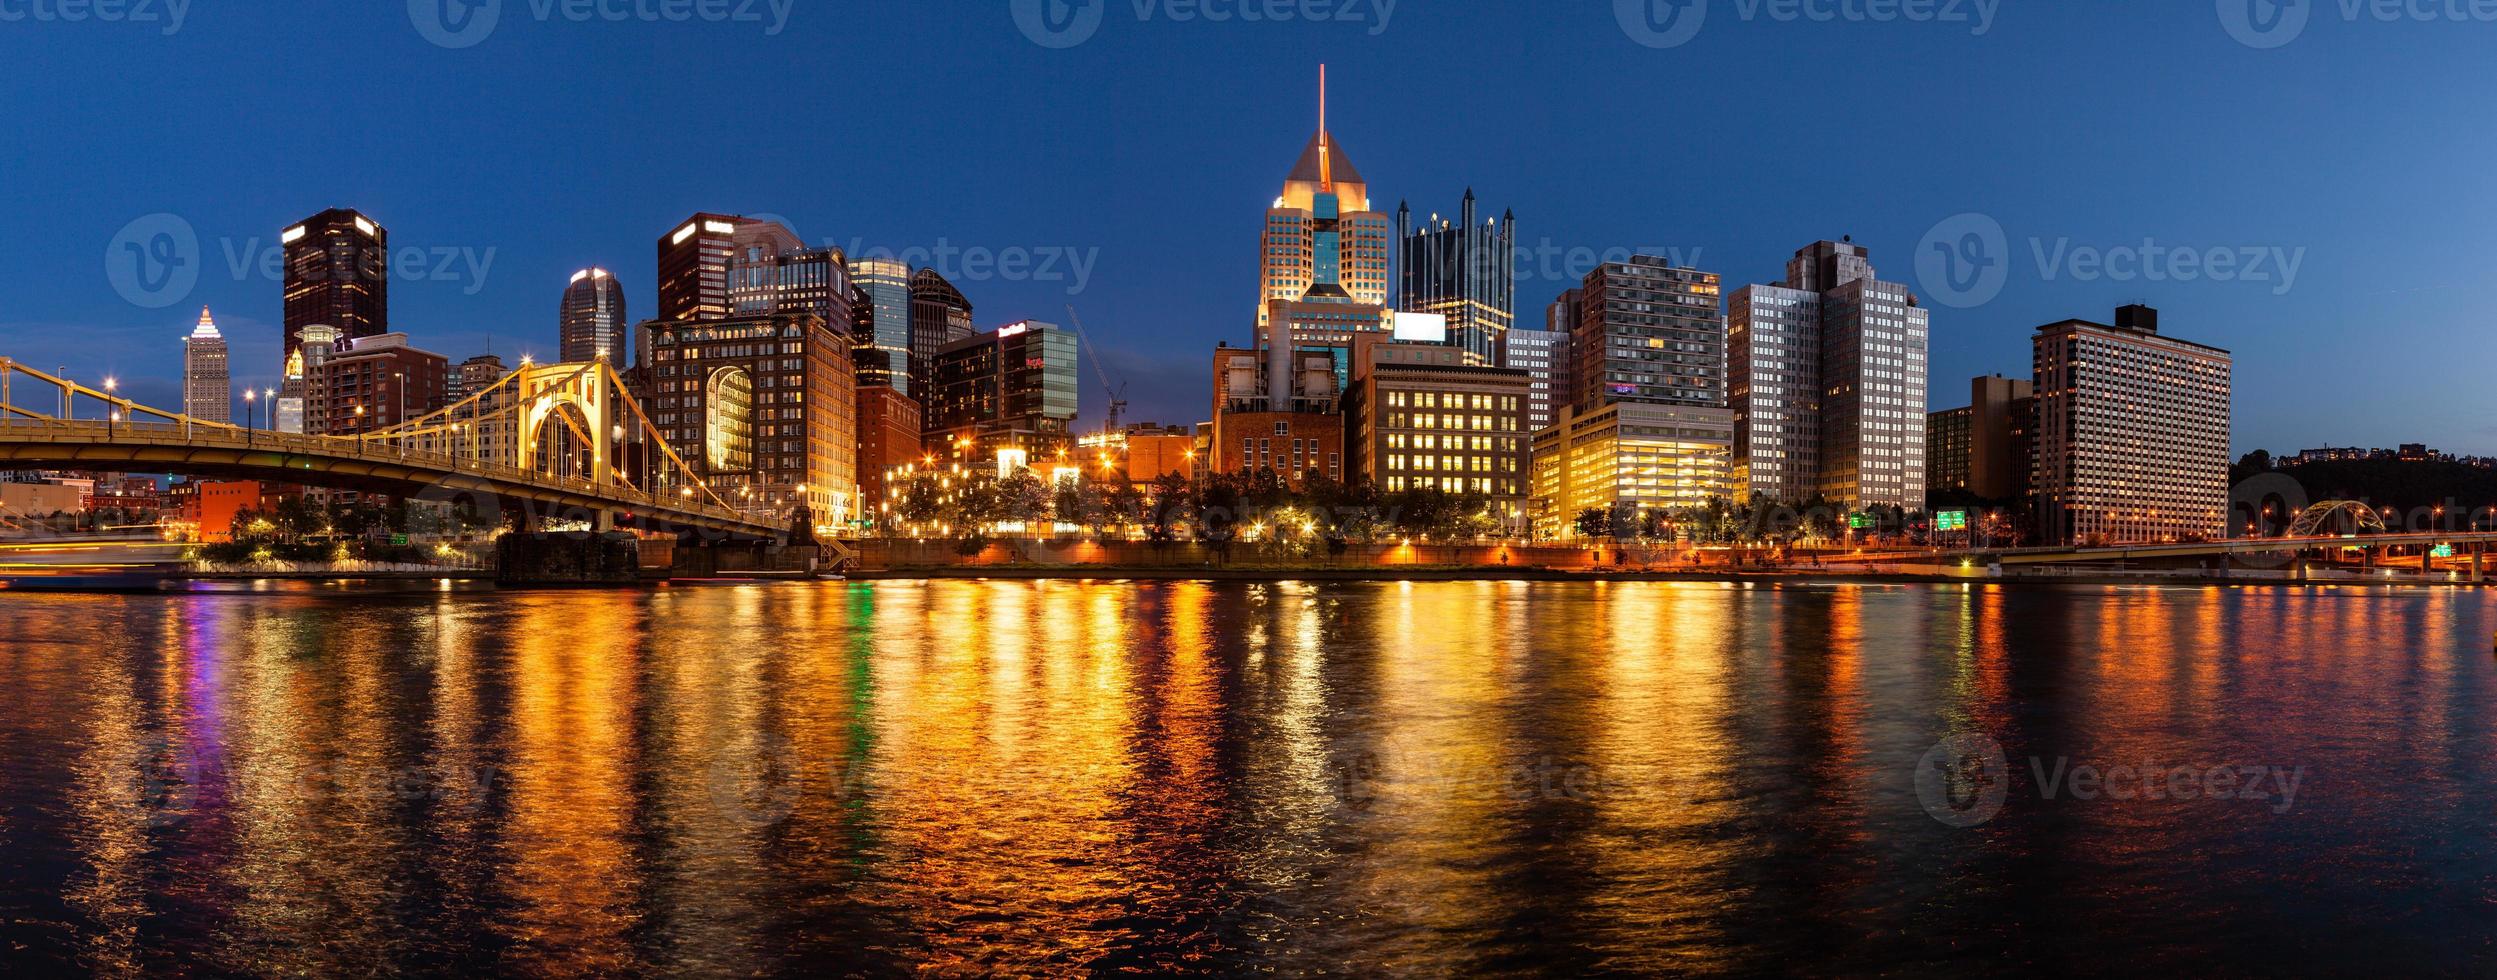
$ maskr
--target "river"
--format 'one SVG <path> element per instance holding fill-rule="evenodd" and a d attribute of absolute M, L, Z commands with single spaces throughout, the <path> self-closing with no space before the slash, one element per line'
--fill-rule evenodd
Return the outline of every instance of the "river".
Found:
<path fill-rule="evenodd" d="M 1886 973 L 1992 975 L 2028 972 L 2497 970 L 2497 598 L 2468 590 L 1522 583 L 1245 584 L 949 581 L 697 586 L 627 591 L 263 588 L 156 596 L 0 594 L 0 961 L 18 972 L 336 974 L 895 973 Z"/>

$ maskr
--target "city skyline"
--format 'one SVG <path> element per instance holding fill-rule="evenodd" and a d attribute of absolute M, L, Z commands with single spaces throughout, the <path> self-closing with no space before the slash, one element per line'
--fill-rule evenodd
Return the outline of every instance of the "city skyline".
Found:
<path fill-rule="evenodd" d="M 1681 261 L 1751 282 L 1805 241 L 1851 235 L 1878 253 L 1933 312 L 1934 379 L 2019 371 L 2033 326 L 2144 300 L 2240 358 L 2236 451 L 2424 442 L 2475 455 L 2497 450 L 2497 434 L 2437 405 L 2437 390 L 2464 384 L 2452 357 L 2421 358 L 2415 370 L 2339 362 L 2316 352 L 2355 332 L 2418 345 L 2471 336 L 2456 234 L 2486 202 L 2421 188 L 2456 163 L 2427 159 L 2428 179 L 2323 196 L 2314 181 L 2379 168 L 2374 149 L 2341 149 L 2316 173 L 2284 178 L 2247 163 L 2280 147 L 2273 108 L 2213 120 L 2191 82 L 2203 73 L 2308 90 L 2315 66 L 2346 58 L 2399 75 L 2386 47 L 2469 43 L 2470 34 L 2333 23 L 2276 52 L 2245 48 L 2202 8 L 2139 14 L 2154 33 L 2155 71 L 2046 96 L 2065 118 L 2042 124 L 1985 85 L 2039 70 L 2029 57 L 2053 43 L 2055 64 L 2108 60 L 2133 32 L 2059 11 L 2008 11 L 1983 38 L 1935 25 L 1719 21 L 1689 46 L 1657 51 L 1626 37 L 1603 11 L 1503 21 L 1504 35 L 1524 53 L 1584 46 L 1583 63 L 1495 69 L 1478 84 L 1500 139 L 1453 140 L 1425 122 L 1436 90 L 1387 68 L 1397 53 L 1446 45 L 1486 23 L 1470 12 L 1407 10 L 1375 37 L 1347 25 L 1114 24 L 1072 51 L 1036 46 L 1001 13 L 994 24 L 913 11 L 863 11 L 856 26 L 897 42 L 945 33 L 996 62 L 959 82 L 931 78 L 906 105 L 863 107 L 849 129 L 903 129 L 952 114 L 1040 153 L 972 153 L 906 167 L 802 138 L 763 153 L 766 163 L 810 159 L 806 170 L 767 165 L 703 174 L 649 145 L 647 124 L 582 133 L 563 158 L 581 180 L 521 194 L 516 162 L 465 159 L 427 128 L 466 120 L 510 143 L 532 168 L 563 141 L 535 134 L 541 96 L 494 109 L 481 90 L 394 100 L 346 124 L 362 139 L 343 149 L 288 145 L 260 120 L 222 118 L 215 134 L 178 119 L 135 140 L 140 149 L 196 141 L 221 151 L 171 167 L 72 169 L 95 145 L 35 146 L 12 185 L 59 189 L 13 211 L 52 230 L 10 273 L 22 302 L 0 329 L 29 342 L 17 355 L 92 376 L 116 374 L 139 401 L 179 403 L 181 310 L 211 304 L 235 349 L 236 388 L 272 386 L 279 289 L 255 261 L 291 223 L 327 207 L 354 207 L 391 229 L 393 247 L 427 250 L 418 268 L 394 268 L 392 326 L 449 355 L 555 353 L 544 309 L 574 270 L 615 268 L 635 310 L 658 308 L 647 242 L 697 210 L 786 216 L 808 242 L 883 248 L 1019 249 L 1066 280 L 948 275 L 980 310 L 978 328 L 1081 310 L 1113 373 L 1133 386 L 1129 419 L 1186 422 L 1202 412 L 1203 350 L 1242 335 L 1237 284 L 1256 270 L 1248 234 L 1288 150 L 1308 136 L 1308 79 L 1323 60 L 1335 75 L 1331 128 L 1359 157 L 1362 174 L 1401 201 L 1455 201 L 1467 187 L 1519 215 L 1519 305 L 1531 312 L 1575 277 L 1541 275 L 1539 251 L 1678 249 Z M 1847 194 L 1794 193 L 1806 171 L 1779 158 L 1808 141 L 1773 133 L 1759 147 L 1628 134 L 1623 145 L 1577 134 L 1587 94 L 1634 78 L 1706 80 L 1716 125 L 1794 96 L 1807 83 L 1729 73 L 1740 57 L 1773 44 L 1863 73 L 1868 97 L 1985 151 L 1972 160 L 1938 160 L 1933 136 L 1865 142 L 1848 173 L 1811 172 Z M 668 25 L 513 24 L 474 50 L 443 54 L 395 11 L 338 22 L 344 45 L 418 65 L 445 58 L 506 86 L 559 77 L 632 95 L 657 119 L 679 104 L 607 63 L 667 39 Z M 197 282 L 161 309 L 136 306 L 108 278 L 105 249 L 123 230 L 153 214 L 173 214 L 197 237 Z M 1991 301 L 1964 309 L 1935 294 L 1920 245 L 1967 213 L 2001 227 L 2012 272 Z M 294 28 L 249 11 L 193 18 L 151 68 L 183 77 L 261 58 Z M 2107 273 L 2106 260 L 2149 239 L 2158 248 L 2252 253 L 2285 282 L 2159 282 Z M 1972 91 L 1937 102 L 1900 71 L 1872 71 L 1870 50 L 1890 45 L 1967 60 Z M 42 37 L 109 61 L 148 55 L 95 24 Z M 1120 85 L 1102 68 L 1116 56 L 1195 81 L 1156 95 Z M 752 45 L 767 65 L 841 31 L 797 12 L 781 45 Z M 2077 125 L 2140 141 L 2140 152 L 2067 155 L 2058 135 Z M 2358 371 L 2340 404 L 2301 396 L 2299 379 L 2327 366 Z M 2157 91 L 2137 120 L 2094 106 L 2110 86 Z M 2396 125 L 2309 99 L 2314 124 Z M 734 110 L 707 130 L 735 133 L 761 120 Z M 1254 66 L 1207 63 L 1226 45 L 1252 53 Z M 1084 420 L 1097 422 L 1104 398 L 1087 379 Z M 64 341 L 81 335 L 113 338 L 77 357 Z M 1669 189 L 1638 173 L 1661 162 L 1675 172 Z M 152 94 L 158 112 L 188 103 L 179 90 Z M 1186 213 L 1147 228 L 1133 211 Z M 1842 132 L 1874 132 L 1876 122 L 1840 121 Z M 2386 239 L 2385 226 L 2434 232 Z M 2210 153 L 2164 148 L 2182 138 Z"/>

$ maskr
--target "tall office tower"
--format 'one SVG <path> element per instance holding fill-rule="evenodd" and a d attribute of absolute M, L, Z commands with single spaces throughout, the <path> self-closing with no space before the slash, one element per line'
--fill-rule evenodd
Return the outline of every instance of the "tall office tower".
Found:
<path fill-rule="evenodd" d="M 1797 251 L 1783 283 L 1739 289 L 1728 302 L 1728 390 L 1737 419 L 1735 475 L 1739 491 L 1753 498 L 1801 502 L 1817 496 L 1855 507 L 1894 506 L 1913 511 L 1925 506 L 1927 472 L 1927 345 L 1929 317 L 1906 285 L 1879 280 L 1862 245 L 1822 240 Z"/>
<path fill-rule="evenodd" d="M 1262 268 L 1261 293 L 1256 314 L 1261 347 L 1275 304 L 1301 301 L 1363 305 L 1380 311 L 1379 332 L 1387 329 L 1383 313 L 1388 303 L 1392 230 L 1387 216 L 1371 211 L 1366 182 L 1336 144 L 1326 124 L 1325 76 L 1321 67 L 1319 128 L 1286 178 L 1282 193 L 1268 212 L 1261 243 Z"/>
<path fill-rule="evenodd" d="M 924 408 L 929 399 L 930 371 L 937 352 L 947 345 L 975 335 L 972 306 L 960 291 L 934 269 L 921 269 L 912 275 L 910 282 L 910 370 L 913 383 L 911 389 Z"/>
<path fill-rule="evenodd" d="M 836 525 L 857 517 L 857 447 L 855 383 L 847 333 L 810 314 L 787 313 L 703 321 L 657 320 L 642 324 L 650 367 L 648 411 L 667 442 L 725 502 L 758 513 L 789 520 L 804 503 L 817 525 Z"/>
<path fill-rule="evenodd" d="M 1071 428 L 1077 413 L 1079 338 L 1055 324 L 1025 320 L 949 345 L 940 351 L 932 370 L 930 426 L 923 439 L 926 446 L 954 462 L 976 464 L 993 458 L 998 451 L 1021 450 L 1034 460 L 1072 445 Z"/>
<path fill-rule="evenodd" d="M 199 421 L 230 423 L 232 419 L 232 394 L 228 344 L 216 326 L 206 307 L 191 334 L 185 340 L 185 415 Z"/>
<path fill-rule="evenodd" d="M 1567 403 L 1569 344 L 1569 332 L 1534 329 L 1516 329 L 1508 332 L 1501 349 L 1503 367 L 1527 372 L 1531 382 L 1526 414 L 1528 432 L 1536 432 L 1555 424 L 1558 407 Z"/>
<path fill-rule="evenodd" d="M 2141 543 L 2225 537 L 2229 503 L 2232 358 L 2227 351 L 2160 335 L 2157 311 L 2134 304 L 2118 309 L 2114 326 L 2073 319 L 2040 327 L 2034 337 L 2038 519 L 2045 542 L 2064 545 Z"/>
<path fill-rule="evenodd" d="M 273 415 L 273 427 L 278 431 L 301 434 L 326 434 L 326 398 L 318 388 L 322 368 L 340 349 L 344 339 L 337 328 L 324 324 L 313 324 L 302 329 L 299 348 L 287 357 L 284 382 Z"/>
<path fill-rule="evenodd" d="M 559 360 L 564 363 L 583 363 L 605 360 L 619 366 L 629 364 L 628 351 L 629 321 L 624 293 L 619 282 L 604 268 L 593 268 L 574 273 L 563 296 L 559 313 Z"/>
<path fill-rule="evenodd" d="M 446 407 L 450 372 L 446 357 L 409 346 L 406 334 L 392 333 L 355 340 L 323 361 L 314 376 L 313 391 L 325 404 L 318 410 L 323 423 L 322 434 L 343 436 L 383 429 Z"/>
<path fill-rule="evenodd" d="M 795 251 L 801 246 L 795 235 L 777 223 L 721 214 L 701 213 L 691 217 L 657 242 L 658 320 L 697 320 L 725 318 L 736 314 L 736 305 L 731 293 L 731 267 L 743 255 Z"/>
<path fill-rule="evenodd" d="M 860 383 L 890 387 L 909 395 L 921 394 L 912 387 L 913 312 L 914 302 L 912 273 L 905 263 L 891 258 L 857 258 L 850 262 L 850 278 L 854 293 L 852 313 L 854 352 L 861 374 Z"/>
<path fill-rule="evenodd" d="M 1464 350 L 1469 363 L 1480 366 L 1499 366 L 1500 345 L 1515 321 L 1514 215 L 1506 212 L 1500 219 L 1476 221 L 1476 197 L 1469 187 L 1455 223 L 1434 215 L 1424 227 L 1414 228 L 1410 207 L 1400 206 L 1398 213 L 1400 312 L 1445 315 L 1450 343 Z"/>
<path fill-rule="evenodd" d="M 1637 254 L 1624 262 L 1605 262 L 1585 278 L 1580 320 L 1571 340 L 1573 382 L 1581 415 L 1616 402 L 1724 408 L 1726 333 L 1717 274 L 1671 266 L 1664 258 Z"/>
<path fill-rule="evenodd" d="M 386 229 L 357 211 L 332 208 L 286 230 L 281 237 L 284 267 L 284 355 L 291 356 L 300 348 L 303 327 L 319 324 L 336 328 L 343 342 L 389 333 L 387 306 L 389 263 Z"/>

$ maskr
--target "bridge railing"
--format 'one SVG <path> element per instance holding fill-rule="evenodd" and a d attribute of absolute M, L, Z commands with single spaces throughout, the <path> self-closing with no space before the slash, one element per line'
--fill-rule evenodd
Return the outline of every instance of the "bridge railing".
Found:
<path fill-rule="evenodd" d="M 553 476 L 470 457 L 359 439 L 291 433 L 260 429 L 149 420 L 99 421 L 0 417 L 0 432 L 13 440 L 32 439 L 63 444 L 134 445 L 229 449 L 340 459 L 383 461 L 476 476 L 505 484 L 563 490 L 605 502 L 647 509 L 658 514 L 683 514 L 719 521 L 755 524 L 759 521 L 751 515 L 661 491 L 646 491 L 619 484 L 602 484 L 586 478 Z"/>

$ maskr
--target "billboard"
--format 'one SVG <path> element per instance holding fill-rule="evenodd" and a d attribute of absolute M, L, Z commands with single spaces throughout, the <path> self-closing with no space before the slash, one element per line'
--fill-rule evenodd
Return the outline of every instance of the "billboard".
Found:
<path fill-rule="evenodd" d="M 1446 343 L 1447 338 L 1447 321 L 1445 315 L 1397 312 L 1394 314 L 1393 339 L 1400 342 Z"/>

